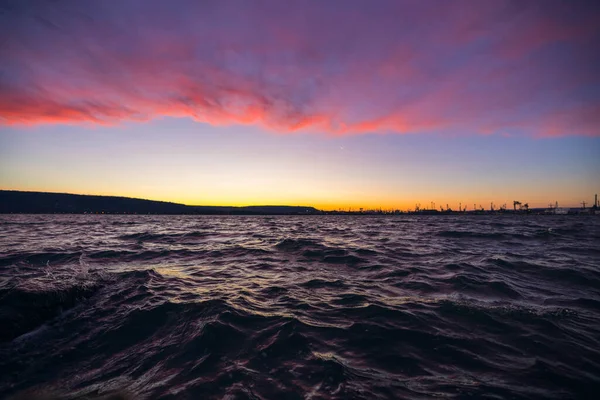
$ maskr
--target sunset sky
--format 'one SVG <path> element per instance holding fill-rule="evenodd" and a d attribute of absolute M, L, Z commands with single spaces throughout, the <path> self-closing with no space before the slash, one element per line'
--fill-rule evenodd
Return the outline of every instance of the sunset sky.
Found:
<path fill-rule="evenodd" d="M 298 204 L 327 209 L 355 207 L 414 208 L 415 203 L 458 206 L 501 204 L 518 200 L 538 208 L 558 201 L 561 206 L 577 206 L 582 200 L 591 203 L 600 186 L 600 2 L 544 0 L 302 1 L 204 1 L 154 0 L 85 1 L 73 0 L 39 1 L 15 0 L 0 3 L 0 189 L 119 195 L 206 205 Z"/>

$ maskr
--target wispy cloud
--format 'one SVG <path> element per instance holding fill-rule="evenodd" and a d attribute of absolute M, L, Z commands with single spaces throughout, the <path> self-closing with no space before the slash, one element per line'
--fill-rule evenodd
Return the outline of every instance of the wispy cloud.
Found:
<path fill-rule="evenodd" d="M 20 1 L 4 2 L 0 17 L 0 124 L 90 123 L 111 124 L 126 120 L 147 120 L 162 116 L 184 116 L 212 124 L 257 124 L 281 132 L 308 130 L 342 135 L 369 132 L 415 133 L 428 131 L 478 133 L 517 131 L 527 135 L 600 135 L 598 116 L 600 100 L 600 57 L 595 48 L 600 38 L 600 11 L 593 1 L 432 1 L 178 1 L 124 0 L 117 2 L 88 2 L 75 0 Z"/>

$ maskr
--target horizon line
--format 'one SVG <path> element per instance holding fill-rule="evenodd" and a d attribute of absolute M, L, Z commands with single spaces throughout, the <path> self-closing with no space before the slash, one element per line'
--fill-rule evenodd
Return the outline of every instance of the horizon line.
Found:
<path fill-rule="evenodd" d="M 318 211 L 364 212 L 375 211 L 415 211 L 415 208 L 387 207 L 379 206 L 375 207 L 347 206 L 340 206 L 327 209 L 319 208 L 313 205 L 271 204 L 267 203 L 257 204 L 233 205 L 223 204 L 189 204 L 181 202 L 140 197 L 133 197 L 125 195 L 102 194 L 84 193 L 61 192 L 32 190 L 8 189 L 0 188 L 0 192 L 42 193 L 49 194 L 80 196 L 107 197 L 120 198 L 147 201 L 157 202 L 184 206 L 189 207 L 211 207 L 234 208 L 257 207 L 283 207 L 312 208 Z M 593 202 L 585 202 L 586 207 L 581 207 L 583 202 L 576 205 L 559 206 L 559 208 L 590 208 L 594 206 Z M 468 208 L 469 204 L 478 204 L 465 202 L 464 210 L 473 211 L 490 211 L 490 208 L 483 207 L 479 203 L 480 208 Z M 421 208 L 421 202 L 416 202 L 420 210 L 438 210 L 443 207 L 436 207 L 439 203 L 431 201 L 429 205 L 433 205 L 432 208 L 425 207 Z M 529 209 L 548 209 L 555 204 L 551 203 L 546 206 L 537 207 L 533 206 Z M 495 212 L 499 210 L 501 206 L 493 202 Z M 511 210 L 507 202 L 501 205 L 506 207 L 506 209 Z M 459 209 L 448 208 L 453 211 L 462 211 Z M 522 202 L 523 205 L 528 202 Z"/>

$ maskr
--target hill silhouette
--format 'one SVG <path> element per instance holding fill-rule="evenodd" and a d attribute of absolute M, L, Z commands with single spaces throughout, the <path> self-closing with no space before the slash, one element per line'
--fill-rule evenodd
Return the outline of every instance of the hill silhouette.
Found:
<path fill-rule="evenodd" d="M 176 203 L 124 197 L 109 196 L 84 195 L 61 193 L 37 192 L 0 190 L 0 213 L 4 214 L 11 213 L 29 213 L 33 214 L 64 213 L 146 214 L 230 214 L 253 215 L 271 215 L 316 214 L 321 212 L 313 207 L 295 206 L 249 206 L 243 207 L 221 206 L 192 206 Z"/>

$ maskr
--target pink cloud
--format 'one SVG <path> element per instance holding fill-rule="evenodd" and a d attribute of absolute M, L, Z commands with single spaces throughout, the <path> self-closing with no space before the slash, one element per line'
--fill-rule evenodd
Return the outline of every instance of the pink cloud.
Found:
<path fill-rule="evenodd" d="M 345 3 L 300 1 L 284 2 L 192 2 L 124 1 L 117 4 L 66 1 L 56 3 L 34 2 L 15 6 L 0 16 L 0 34 L 6 41 L 0 49 L 0 123 L 9 125 L 63 123 L 89 123 L 114 124 L 128 120 L 148 120 L 162 116 L 188 117 L 215 125 L 256 124 L 279 132 L 314 131 L 340 135 L 370 132 L 416 133 L 420 132 L 485 133 L 514 129 L 530 135 L 600 135 L 596 114 L 600 101 L 588 88 L 598 86 L 600 58 L 591 51 L 596 39 L 600 38 L 597 7 L 579 0 L 570 5 L 550 0 L 541 7 L 537 1 L 475 2 L 350 1 Z"/>

